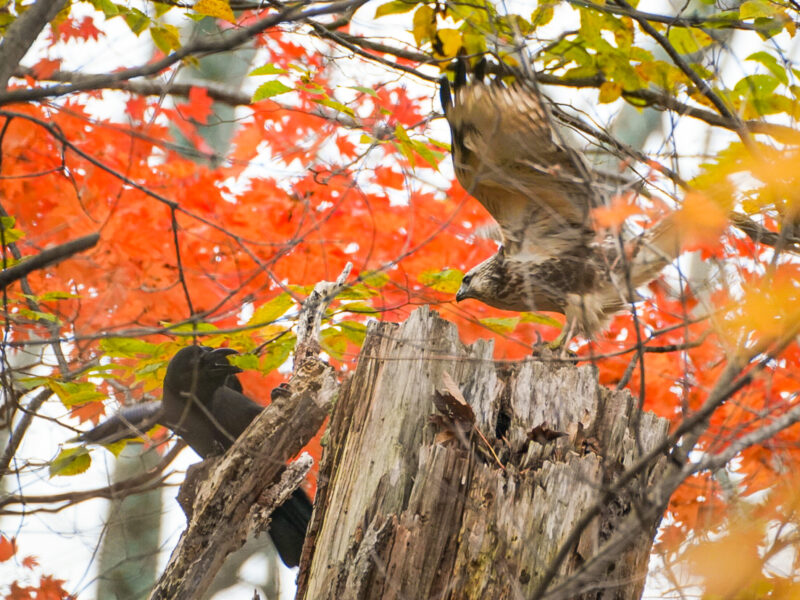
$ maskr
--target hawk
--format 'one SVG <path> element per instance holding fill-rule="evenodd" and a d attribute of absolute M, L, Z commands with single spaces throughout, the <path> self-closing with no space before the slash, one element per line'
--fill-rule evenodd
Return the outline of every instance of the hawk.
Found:
<path fill-rule="evenodd" d="M 625 308 L 636 296 L 634 290 L 656 277 L 678 254 L 678 234 L 672 215 L 633 239 L 620 243 L 618 236 L 602 235 L 592 226 L 592 210 L 623 189 L 621 178 L 591 170 L 580 154 L 560 139 L 538 89 L 519 80 L 508 86 L 498 82 L 486 83 L 479 77 L 467 84 L 465 61 L 459 60 L 453 90 L 444 76 L 440 85 L 441 102 L 452 133 L 452 154 L 456 177 L 462 186 L 488 210 L 500 228 L 501 246 L 496 254 L 466 272 L 455 300 L 472 298 L 501 309 L 517 311 L 550 311 L 566 315 L 566 325 L 552 346 L 558 347 L 578 333 L 590 338 L 602 329 L 611 315 Z"/>

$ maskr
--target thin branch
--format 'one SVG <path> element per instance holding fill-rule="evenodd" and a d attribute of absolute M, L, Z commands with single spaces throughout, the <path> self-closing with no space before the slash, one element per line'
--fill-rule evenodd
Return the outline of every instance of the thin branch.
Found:
<path fill-rule="evenodd" d="M 142 66 L 122 70 L 69 84 L 51 86 L 43 88 L 23 89 L 0 93 L 0 106 L 16 102 L 26 102 L 56 97 L 80 91 L 101 89 L 115 83 L 135 78 L 155 75 L 188 57 L 222 52 L 234 49 L 265 30 L 285 22 L 302 21 L 310 17 L 335 13 L 358 7 L 364 4 L 368 0 L 342 0 L 304 11 L 301 6 L 294 6 L 264 18 L 221 39 L 212 40 L 201 38 L 158 60 Z"/>
<path fill-rule="evenodd" d="M 9 471 L 9 466 L 11 461 L 15 455 L 21 442 L 35 415 L 42 405 L 53 393 L 49 388 L 44 388 L 38 392 L 25 408 L 24 413 L 9 437 L 7 446 L 0 460 L 0 476 L 6 475 Z"/>
<path fill-rule="evenodd" d="M 778 433 L 800 421 L 800 403 L 789 410 L 779 417 L 775 418 L 770 424 L 761 426 L 756 430 L 733 441 L 722 452 L 705 456 L 694 466 L 694 472 L 707 471 L 713 471 L 721 468 L 743 451 L 751 446 L 762 443 Z"/>
<path fill-rule="evenodd" d="M 177 456 L 182 449 L 186 447 L 186 443 L 180 440 L 161 458 L 158 464 L 138 475 L 103 487 L 85 490 L 38 496 L 30 495 L 8 495 L 0 499 L 0 507 L 17 504 L 29 505 L 34 504 L 49 504 L 65 502 L 52 513 L 66 508 L 94 498 L 115 499 L 121 499 L 161 485 L 170 474 L 159 476 L 163 471 Z M 16 514 L 9 511 L 0 511 L 0 514 Z M 37 511 L 28 509 L 24 514 L 30 514 Z"/>
<path fill-rule="evenodd" d="M 701 29 L 710 29 L 718 31 L 721 26 L 727 29 L 736 29 L 752 31 L 761 31 L 765 29 L 743 21 L 722 17 L 710 16 L 706 17 L 698 16 L 673 16 L 639 11 L 629 7 L 616 7 L 606 4 L 602 5 L 584 0 L 568 0 L 570 4 L 611 14 L 630 17 L 637 20 L 641 18 L 651 22 L 657 22 L 678 27 L 691 27 Z"/>
<path fill-rule="evenodd" d="M 745 144 L 751 144 L 750 135 L 738 115 L 731 111 L 725 102 L 713 91 L 709 85 L 683 58 L 666 38 L 656 30 L 648 20 L 640 16 L 634 17 L 642 29 L 656 41 L 669 56 L 677 67 L 688 77 L 699 91 L 704 96 L 714 105 L 722 116 L 736 124 L 735 130 Z M 629 11 L 634 10 L 625 0 L 613 0 L 617 5 Z"/>

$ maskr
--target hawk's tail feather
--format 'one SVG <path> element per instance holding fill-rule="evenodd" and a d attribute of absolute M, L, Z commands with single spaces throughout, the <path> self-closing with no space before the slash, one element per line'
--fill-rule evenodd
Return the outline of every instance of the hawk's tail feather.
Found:
<path fill-rule="evenodd" d="M 634 242 L 635 246 L 633 250 L 631 269 L 631 282 L 634 289 L 648 283 L 658 275 L 664 267 L 673 261 L 680 254 L 680 230 L 674 213 L 664 218 L 656 225 L 647 231 Z"/>
<path fill-rule="evenodd" d="M 445 74 L 439 79 L 440 93 L 440 100 L 445 116 L 453 106 L 453 98 L 451 93 L 450 84 Z"/>

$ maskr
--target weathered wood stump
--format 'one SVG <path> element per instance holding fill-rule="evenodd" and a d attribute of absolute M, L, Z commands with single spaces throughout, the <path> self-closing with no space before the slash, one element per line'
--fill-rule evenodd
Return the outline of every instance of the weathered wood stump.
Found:
<path fill-rule="evenodd" d="M 421 308 L 403 324 L 371 323 L 356 371 L 341 389 L 330 424 L 315 511 L 299 581 L 298 599 L 494 599 L 535 597 L 549 569 L 556 569 L 555 583 L 562 581 L 597 553 L 622 520 L 635 518 L 637 499 L 664 468 L 665 458 L 654 461 L 608 498 L 607 489 L 641 455 L 666 438 L 668 422 L 641 411 L 630 394 L 600 387 L 593 367 L 546 363 L 532 359 L 512 364 L 493 361 L 491 341 L 463 346 L 454 325 Z M 659 517 L 642 523 L 606 569 L 604 578 L 581 588 L 580 598 L 640 598 L 649 554 Z M 445 389 L 448 373 L 474 412 L 474 424 L 452 423 L 434 408 L 435 393 Z M 574 532 L 577 521 L 605 495 L 602 511 L 578 532 Z M 564 544 L 570 546 L 565 560 L 552 564 Z"/>

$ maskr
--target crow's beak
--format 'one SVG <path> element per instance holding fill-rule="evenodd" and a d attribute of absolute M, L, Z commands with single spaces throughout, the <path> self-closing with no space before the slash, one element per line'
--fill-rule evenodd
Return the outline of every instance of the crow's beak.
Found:
<path fill-rule="evenodd" d="M 211 368 L 218 372 L 233 374 L 242 372 L 242 369 L 237 366 L 233 365 L 228 361 L 227 357 L 239 353 L 235 350 L 230 348 L 215 348 L 208 355 L 209 363 Z"/>

